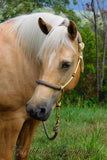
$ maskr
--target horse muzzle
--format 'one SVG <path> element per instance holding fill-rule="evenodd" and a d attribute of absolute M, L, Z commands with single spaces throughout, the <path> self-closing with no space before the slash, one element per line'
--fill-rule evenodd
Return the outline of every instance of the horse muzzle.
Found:
<path fill-rule="evenodd" d="M 37 105 L 36 107 L 32 108 L 28 102 L 26 105 L 26 110 L 28 114 L 30 117 L 40 121 L 46 121 L 50 115 L 50 114 L 52 110 L 52 105 L 47 105 L 46 103 Z"/>

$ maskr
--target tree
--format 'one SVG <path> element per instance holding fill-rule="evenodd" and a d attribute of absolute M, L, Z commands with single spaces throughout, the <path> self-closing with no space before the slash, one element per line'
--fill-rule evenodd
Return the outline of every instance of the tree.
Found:
<path fill-rule="evenodd" d="M 102 99 L 99 97 L 102 91 L 103 91 L 104 81 L 104 77 L 105 79 L 104 74 L 105 62 L 106 54 L 105 56 L 107 45 L 107 10 L 105 10 L 104 5 L 105 7 L 106 0 L 91 0 L 88 2 L 83 4 L 81 0 L 81 3 L 83 7 L 83 12 L 81 12 L 81 15 L 85 17 L 87 19 L 93 24 L 95 33 L 96 45 L 96 76 L 97 84 L 96 82 L 97 86 L 96 84 L 97 91 L 97 95 L 98 99 Z M 103 51 L 102 60 L 101 59 L 100 61 L 102 61 L 102 68 L 100 65 L 99 60 L 99 56 L 98 34 L 99 27 L 101 28 L 102 25 L 103 34 L 101 35 L 103 42 L 103 49 L 102 49 Z M 100 70 L 101 67 L 101 71 Z"/>
<path fill-rule="evenodd" d="M 102 90 L 104 78 L 104 72 L 105 60 L 105 56 L 107 45 L 107 10 L 104 9 L 104 2 L 106 1 L 103 0 L 101 1 L 102 5 L 100 5 L 100 1 L 98 0 L 97 0 L 97 4 L 99 9 L 102 20 L 102 23 L 104 31 L 104 37 L 103 50 L 102 65 L 101 79 L 100 86 L 101 91 Z"/>
<path fill-rule="evenodd" d="M 96 53 L 95 55 L 96 51 L 96 46 L 95 33 L 93 32 L 92 31 L 90 26 L 89 25 L 85 25 L 80 31 L 84 44 L 85 42 L 84 55 L 84 61 L 85 71 L 83 75 L 82 75 L 80 80 L 79 91 L 83 91 L 82 95 L 83 95 L 84 99 L 85 98 L 89 97 L 91 99 L 96 97 L 96 92 L 95 88 L 96 82 L 96 57 L 95 59 Z M 102 51 L 101 53 L 102 47 L 102 40 L 100 36 L 98 35 L 99 49 L 99 57 L 101 57 Z"/>
<path fill-rule="evenodd" d="M 97 24 L 97 20 L 95 8 L 95 4 L 94 0 L 91 0 L 91 7 L 94 17 L 94 21 L 95 33 L 96 47 L 96 74 L 97 86 L 96 84 L 97 90 L 97 96 L 99 100 L 99 56 L 98 43 L 98 33 Z M 89 8 L 88 7 L 88 9 L 89 9 Z"/>

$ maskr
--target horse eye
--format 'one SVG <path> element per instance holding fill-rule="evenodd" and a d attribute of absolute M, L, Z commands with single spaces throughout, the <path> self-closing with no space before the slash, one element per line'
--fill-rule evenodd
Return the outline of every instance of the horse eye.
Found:
<path fill-rule="evenodd" d="M 64 62 L 62 65 L 63 70 L 64 69 L 66 69 L 70 68 L 71 65 L 70 62 Z"/>

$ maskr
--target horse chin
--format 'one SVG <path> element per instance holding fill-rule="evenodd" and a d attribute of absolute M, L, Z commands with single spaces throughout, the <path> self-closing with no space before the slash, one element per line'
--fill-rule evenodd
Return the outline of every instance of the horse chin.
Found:
<path fill-rule="evenodd" d="M 47 114 L 45 117 L 39 118 L 32 115 L 30 115 L 30 117 L 36 120 L 41 121 L 45 121 L 49 118 L 50 114 Z"/>
<path fill-rule="evenodd" d="M 47 121 L 51 113 L 52 109 L 43 117 L 39 117 L 41 118 L 36 117 L 36 120 L 43 121 Z M 35 118 L 35 117 L 34 116 L 34 118 Z"/>

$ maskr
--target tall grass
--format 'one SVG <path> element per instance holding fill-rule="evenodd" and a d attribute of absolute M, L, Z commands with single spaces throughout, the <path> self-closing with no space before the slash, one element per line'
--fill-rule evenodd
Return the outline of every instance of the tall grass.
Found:
<path fill-rule="evenodd" d="M 95 104 L 91 103 L 91 102 L 87 100 L 83 102 L 80 101 L 76 104 L 71 105 L 69 102 L 67 106 L 63 101 L 63 106 L 61 106 L 60 119 L 60 129 L 59 133 L 57 137 L 54 141 L 49 141 L 46 136 L 44 132 L 42 124 L 39 126 L 32 141 L 32 142 L 28 158 L 28 160 L 106 160 L 107 158 L 107 114 L 106 105 L 105 103 L 105 107 L 99 107 Z M 56 116 L 55 115 L 55 109 L 51 114 L 50 118 L 46 122 L 49 134 L 52 135 L 53 131 L 53 127 L 55 123 Z"/>

